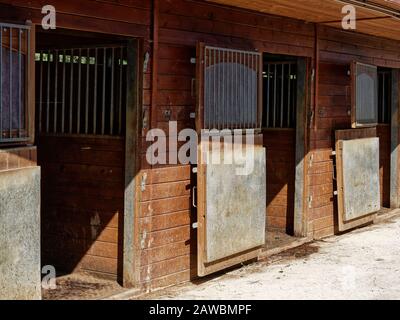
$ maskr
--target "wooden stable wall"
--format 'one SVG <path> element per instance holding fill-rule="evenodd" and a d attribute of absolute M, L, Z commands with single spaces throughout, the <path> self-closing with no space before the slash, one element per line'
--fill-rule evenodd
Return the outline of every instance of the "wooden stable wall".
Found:
<path fill-rule="evenodd" d="M 313 56 L 313 27 L 296 21 L 207 4 L 200 1 L 169 0 L 160 2 L 159 29 L 158 89 L 156 93 L 156 102 L 151 125 L 158 128 L 167 128 L 169 120 L 178 122 L 178 130 L 189 127 L 194 128 L 195 123 L 189 114 L 195 111 L 195 97 L 192 79 L 195 79 L 195 65 L 190 63 L 190 59 L 196 57 L 196 46 L 199 40 L 212 45 L 254 50 L 255 49 L 280 54 Z M 164 286 L 188 280 L 196 276 L 196 231 L 190 228 L 197 214 L 191 211 L 190 190 L 195 181 L 190 172 L 190 166 L 171 166 L 155 167 L 152 172 L 147 171 L 146 189 L 142 194 L 143 200 L 148 199 L 141 204 L 141 236 L 140 240 L 143 251 L 141 259 L 141 280 L 148 288 Z M 165 111 L 171 111 L 171 117 L 166 116 Z"/>
<path fill-rule="evenodd" d="M 319 238 L 333 234 L 335 230 L 336 208 L 333 194 L 335 185 L 332 154 L 334 142 L 332 139 L 335 129 L 350 128 L 349 69 L 351 60 L 357 60 L 382 66 L 399 67 L 400 63 L 398 52 L 400 44 L 393 41 L 345 32 L 327 27 L 319 30 L 319 41 L 316 45 L 316 31 L 314 25 L 298 21 L 188 0 L 160 1 L 159 30 L 158 88 L 153 113 L 153 127 L 167 127 L 167 120 L 177 120 L 180 128 L 195 124 L 190 118 L 190 113 L 194 111 L 194 102 L 190 79 L 195 77 L 194 68 L 188 60 L 195 55 L 195 47 L 198 42 L 202 41 L 212 45 L 246 49 L 257 49 L 264 52 L 311 57 L 313 69 L 318 69 L 317 99 L 314 103 L 314 87 L 311 88 L 311 100 L 308 105 L 314 112 L 310 126 L 308 147 L 309 151 L 305 165 L 307 171 L 305 198 L 311 200 L 306 205 L 305 213 L 308 221 L 308 236 Z M 145 245 L 145 258 L 141 260 L 142 270 L 142 280 L 155 287 L 186 280 L 194 273 L 191 255 L 195 254 L 195 238 L 191 229 L 187 210 L 190 206 L 189 190 L 191 181 L 189 169 L 178 166 L 156 170 L 158 180 L 162 171 L 168 172 L 166 179 L 154 181 L 147 179 L 156 200 L 147 203 L 142 209 L 147 216 L 155 216 L 153 204 L 160 210 L 156 214 L 173 212 L 182 219 L 178 222 L 172 221 L 163 230 L 153 230 L 150 226 L 142 230 L 142 241 Z M 385 155 L 382 159 L 383 172 L 387 172 L 389 164 Z M 317 56 L 320 60 L 319 68 L 314 67 Z M 165 116 L 164 110 L 171 111 L 171 118 Z M 162 256 L 155 255 L 156 248 L 163 252 Z M 163 237 L 166 241 L 157 245 L 159 237 Z M 155 260 L 148 259 L 148 251 L 151 255 Z M 388 179 L 382 179 L 386 185 Z M 388 196 L 384 192 L 383 199 Z"/>
<path fill-rule="evenodd" d="M 122 243 L 122 230 L 124 203 L 124 174 L 125 140 L 120 138 L 96 138 L 41 136 L 38 142 L 38 164 L 41 168 L 42 173 L 41 177 L 42 245 L 42 265 L 55 265 L 59 273 L 63 272 L 70 273 L 74 271 L 83 270 L 96 273 L 106 277 L 116 278 L 121 267 Z"/>
<path fill-rule="evenodd" d="M 380 140 L 380 176 L 381 198 L 381 205 L 386 208 L 390 208 L 390 163 L 391 157 L 390 159 L 391 151 L 391 126 L 388 124 L 380 124 L 377 128 L 377 135 Z"/>
<path fill-rule="evenodd" d="M 317 103 L 314 115 L 314 120 L 310 134 L 309 175 L 308 181 L 311 199 L 308 231 L 310 236 L 317 238 L 331 235 L 335 232 L 336 214 L 336 200 L 333 195 L 334 187 L 334 172 L 332 151 L 334 150 L 334 130 L 351 128 L 350 105 L 350 76 L 349 72 L 351 62 L 355 60 L 384 67 L 400 68 L 400 57 L 398 53 L 400 48 L 400 43 L 393 41 L 359 34 L 355 34 L 325 27 L 319 27 L 318 36 L 319 59 L 320 61 L 317 75 L 318 83 Z M 381 139 L 381 176 L 383 205 L 387 206 L 389 201 L 390 143 L 390 127 L 378 126 L 378 135 Z"/>
<path fill-rule="evenodd" d="M 0 171 L 12 170 L 36 166 L 37 164 L 37 147 L 20 147 L 18 148 L 4 149 L 0 149 Z"/>
<path fill-rule="evenodd" d="M 266 206 L 267 230 L 278 230 L 292 235 L 294 226 L 294 210 L 295 166 L 295 129 L 273 129 L 273 130 L 263 130 L 264 148 L 265 146 L 267 154 L 267 202 Z"/>
<path fill-rule="evenodd" d="M 220 6 L 193 0 L 159 0 L 159 9 L 152 14 L 152 1 L 130 0 L 109 1 L 79 0 L 62 1 L 55 1 L 58 14 L 57 21 L 59 27 L 81 29 L 87 31 L 111 33 L 144 39 L 143 66 L 143 90 L 142 101 L 144 125 L 141 147 L 141 172 L 137 174 L 137 192 L 140 236 L 137 245 L 140 253 L 136 256 L 141 286 L 150 289 L 179 283 L 191 279 L 196 273 L 196 237 L 191 225 L 196 215 L 191 209 L 190 191 L 195 182 L 189 166 L 179 165 L 149 166 L 144 158 L 148 144 L 143 140 L 148 128 L 168 129 L 168 121 L 178 121 L 178 130 L 189 127 L 194 129 L 194 121 L 189 115 L 195 111 L 195 96 L 194 89 L 195 67 L 190 61 L 196 54 L 196 45 L 200 40 L 212 45 L 251 50 L 256 49 L 270 53 L 309 57 L 316 72 L 317 86 L 317 100 L 313 101 L 315 87 L 311 86 L 311 100 L 309 104 L 313 117 L 309 126 L 306 165 L 305 212 L 308 223 L 308 234 L 312 237 L 319 238 L 333 234 L 335 230 L 334 168 L 332 156 L 334 129 L 350 128 L 349 101 L 349 65 L 353 59 L 388 67 L 400 67 L 399 44 L 393 41 L 323 27 L 319 28 L 319 40 L 316 41 L 315 25 L 291 19 Z M 40 23 L 42 16 L 40 12 L 41 0 L 0 0 L 0 18 L 22 22 L 30 18 L 35 23 Z M 320 58 L 318 67 L 313 63 Z M 151 52 L 151 44 L 156 48 Z"/>
<path fill-rule="evenodd" d="M 49 211 L 49 221 L 44 221 L 44 234 L 47 240 L 54 242 L 54 247 L 45 246 L 43 254 L 44 262 L 49 256 L 49 250 L 60 266 L 66 269 L 77 268 L 99 272 L 103 275 L 115 277 L 122 262 L 117 244 L 121 233 L 121 217 L 123 213 L 124 167 L 124 140 L 102 141 L 52 140 L 41 140 L 41 163 L 44 167 L 44 177 L 45 206 L 51 206 L 53 211 Z M 103 33 L 143 40 L 142 45 L 144 51 L 149 53 L 150 47 L 151 10 L 152 6 L 151 1 L 133 0 L 106 0 L 102 1 L 88 0 L 54 0 L 49 3 L 55 6 L 57 14 L 57 28 L 73 29 L 82 31 Z M 43 15 L 41 11 L 43 5 L 48 4 L 38 0 L 31 1 L 23 0 L 0 0 L 0 19 L 7 22 L 20 23 L 30 20 L 40 28 Z M 149 83 L 151 68 L 144 69 L 144 85 L 142 102 L 144 109 L 148 108 L 150 101 L 150 87 Z M 81 145 L 92 148 L 82 155 Z M 0 167 L 3 166 L 3 159 L 0 154 Z M 55 179 L 60 178 L 59 184 Z"/>

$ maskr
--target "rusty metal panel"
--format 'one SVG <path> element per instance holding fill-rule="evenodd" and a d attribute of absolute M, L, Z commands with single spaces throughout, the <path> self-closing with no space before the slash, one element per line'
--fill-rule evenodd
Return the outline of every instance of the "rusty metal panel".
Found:
<path fill-rule="evenodd" d="M 4 171 L 0 172 L 0 299 L 41 299 L 40 240 L 40 167 L 32 167 L 23 169 Z"/>
<path fill-rule="evenodd" d="M 350 221 L 376 212 L 380 210 L 380 191 L 379 168 L 379 138 L 367 138 L 365 139 L 360 139 L 344 141 L 340 141 L 340 146 L 342 158 L 343 203 L 343 217 L 344 221 Z"/>
<path fill-rule="evenodd" d="M 265 214 L 266 194 L 266 158 L 265 149 L 261 146 L 254 146 L 254 170 L 247 175 L 237 175 L 238 164 L 207 164 L 206 173 L 206 262 L 210 263 L 240 253 L 256 248 L 265 244 L 265 232 L 266 218 Z M 224 150 L 223 157 L 230 157 L 230 151 Z M 211 157 L 214 150 L 209 150 Z"/>

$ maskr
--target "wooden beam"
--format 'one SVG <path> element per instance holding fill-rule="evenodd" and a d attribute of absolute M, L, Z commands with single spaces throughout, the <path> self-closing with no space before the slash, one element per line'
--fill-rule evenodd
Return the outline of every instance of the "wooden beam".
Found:
<path fill-rule="evenodd" d="M 159 0 L 153 0 L 153 42 L 152 65 L 152 85 L 151 102 L 150 121 L 151 125 L 150 129 L 155 127 L 156 123 L 157 100 L 158 88 L 158 77 L 159 45 Z"/>
<path fill-rule="evenodd" d="M 137 246 L 138 232 L 139 234 L 138 223 L 138 219 L 136 207 L 137 198 L 136 195 L 136 178 L 138 170 L 137 159 L 137 149 L 139 133 L 140 105 L 139 93 L 140 91 L 139 81 L 140 77 L 139 65 L 140 57 L 139 43 L 135 40 L 130 40 L 128 44 L 128 61 L 127 84 L 128 88 L 127 93 L 126 122 L 125 157 L 125 183 L 124 206 L 124 220 L 123 249 L 123 283 L 124 287 L 133 287 L 138 285 L 140 281 L 140 252 Z"/>
<path fill-rule="evenodd" d="M 392 96 L 391 119 L 391 157 L 390 180 L 390 204 L 391 208 L 400 208 L 399 197 L 399 103 L 400 105 L 399 96 L 400 92 L 399 87 L 399 75 L 400 73 L 398 69 L 392 70 Z"/>
<path fill-rule="evenodd" d="M 307 225 L 305 199 L 305 167 L 306 145 L 305 136 L 306 138 L 307 122 L 307 89 L 308 91 L 307 78 L 308 73 L 307 66 L 307 60 L 303 58 L 299 58 L 298 61 L 297 95 L 296 134 L 296 155 L 295 184 L 295 192 L 294 215 L 294 236 L 303 237 L 307 236 Z"/>

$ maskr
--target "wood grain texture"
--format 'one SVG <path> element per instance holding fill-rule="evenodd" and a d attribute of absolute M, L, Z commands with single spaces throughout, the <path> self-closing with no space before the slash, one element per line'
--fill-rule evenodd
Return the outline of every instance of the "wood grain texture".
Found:
<path fill-rule="evenodd" d="M 124 139 L 112 139 L 45 136 L 41 136 L 38 143 L 38 163 L 42 169 L 42 255 L 43 263 L 56 266 L 57 270 L 67 272 L 82 270 L 99 273 L 109 277 L 117 278 L 121 251 L 122 232 L 120 226 L 123 221 L 124 201 Z"/>

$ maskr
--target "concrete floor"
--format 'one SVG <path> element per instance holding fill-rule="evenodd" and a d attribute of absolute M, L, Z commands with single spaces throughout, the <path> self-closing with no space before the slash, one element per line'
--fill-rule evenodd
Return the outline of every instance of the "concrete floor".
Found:
<path fill-rule="evenodd" d="M 257 300 L 266 299 L 400 299 L 400 217 L 396 216 L 384 222 L 357 230 L 340 236 L 336 236 L 296 248 L 274 257 L 267 262 L 260 262 L 249 265 L 197 284 L 185 284 L 143 296 L 142 299 L 253 299 Z"/>

